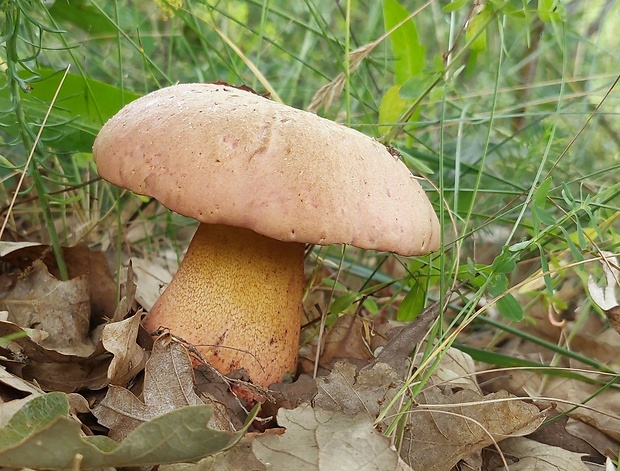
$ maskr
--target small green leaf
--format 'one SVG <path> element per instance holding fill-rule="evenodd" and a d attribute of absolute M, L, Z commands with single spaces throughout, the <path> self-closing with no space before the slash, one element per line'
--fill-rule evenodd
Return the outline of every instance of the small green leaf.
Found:
<path fill-rule="evenodd" d="M 508 286 L 508 280 L 505 274 L 500 274 L 493 277 L 487 288 L 490 295 L 494 297 L 498 298 L 496 304 L 498 309 L 503 316 L 513 321 L 520 321 L 523 317 L 523 309 L 513 295 L 507 292 Z"/>
<path fill-rule="evenodd" d="M 551 225 L 555 225 L 557 221 L 550 212 L 546 209 L 538 206 L 533 206 L 533 213 L 538 220 L 544 224 L 549 226 Z"/>
<path fill-rule="evenodd" d="M 547 258 L 545 254 L 541 245 L 537 244 L 539 249 L 541 265 L 541 268 L 544 274 L 543 277 L 547 291 L 549 296 L 554 296 L 554 291 L 553 286 L 551 278 L 549 271 L 549 266 Z"/>
<path fill-rule="evenodd" d="M 424 307 L 425 295 L 423 288 L 418 282 L 414 282 L 414 284 L 406 295 L 398 309 L 397 314 L 397 320 L 403 322 L 411 322 L 418 316 Z"/>
<path fill-rule="evenodd" d="M 400 89 L 400 85 L 395 85 L 389 89 L 382 97 L 379 107 L 379 132 L 382 134 L 386 134 L 393 125 L 398 122 L 399 119 L 408 107 L 411 106 L 412 102 L 401 98 L 399 94 Z"/>
<path fill-rule="evenodd" d="M 584 258 L 582 254 L 573 241 L 571 235 L 561 226 L 559 226 L 560 230 L 564 233 L 564 239 L 566 242 L 572 255 L 574 260 L 580 262 L 584 260 Z M 583 268 L 583 266 L 580 267 Z"/>
<path fill-rule="evenodd" d="M 326 286 L 328 287 L 332 287 L 337 290 L 340 291 L 347 291 L 348 289 L 346 285 L 338 281 L 331 278 L 325 277 L 321 279 L 321 283 Z"/>
<path fill-rule="evenodd" d="M 519 252 L 525 249 L 530 245 L 532 241 L 530 240 L 524 240 L 520 242 L 515 243 L 507 248 L 512 252 Z"/>
<path fill-rule="evenodd" d="M 424 164 L 423 162 L 410 155 L 410 154 L 398 148 L 396 149 L 400 154 L 407 167 L 415 171 L 416 173 L 429 175 L 434 173 L 432 169 Z"/>
<path fill-rule="evenodd" d="M 505 274 L 498 274 L 493 276 L 487 287 L 488 292 L 491 296 L 496 297 L 500 296 L 504 294 L 508 287 L 508 280 Z"/>
<path fill-rule="evenodd" d="M 377 303 L 373 298 L 367 297 L 366 297 L 363 302 L 363 306 L 367 309 L 369 313 L 373 314 L 373 315 L 378 313 L 379 311 L 379 307 Z"/>
<path fill-rule="evenodd" d="M 504 0 L 503 2 L 499 3 L 494 2 L 498 8 L 502 8 L 502 14 L 514 18 L 527 20 L 529 16 L 528 10 L 524 8 L 525 3 L 515 4 L 506 4 Z"/>
<path fill-rule="evenodd" d="M 92 153 L 88 152 L 76 152 L 72 157 L 74 162 L 77 167 L 81 169 L 85 169 L 89 167 L 89 165 L 93 163 Z"/>
<path fill-rule="evenodd" d="M 442 73 L 435 71 L 425 71 L 410 77 L 402 86 L 399 91 L 399 96 L 404 100 L 415 101 L 427 94 L 430 90 L 442 77 Z"/>
<path fill-rule="evenodd" d="M 478 288 L 482 287 L 488 278 L 490 271 L 490 267 L 487 265 L 476 264 L 468 257 L 465 267 L 461 267 L 459 273 L 460 275 L 459 280 L 466 280 L 474 286 Z"/>
<path fill-rule="evenodd" d="M 497 300 L 497 305 L 498 309 L 503 316 L 512 321 L 518 322 L 522 320 L 524 316 L 523 309 L 514 296 L 510 293 L 506 293 L 506 294 Z"/>
<path fill-rule="evenodd" d="M 359 299 L 360 294 L 356 292 L 349 292 L 345 294 L 334 299 L 331 305 L 330 310 L 331 314 L 339 314 L 343 312 Z"/>
<path fill-rule="evenodd" d="M 65 2 L 54 2 L 49 9 L 49 13 L 57 20 L 62 20 L 70 23 L 88 33 L 90 38 L 101 37 L 112 37 L 118 33 L 117 27 L 98 9 L 85 0 L 72 0 Z"/>
<path fill-rule="evenodd" d="M 7 158 L 1 155 L 0 156 L 0 167 L 5 168 L 11 170 L 19 170 L 23 167 L 20 165 L 16 165 L 8 160 Z"/>
<path fill-rule="evenodd" d="M 580 222 L 578 218 L 576 220 L 576 230 L 579 246 L 581 250 L 585 250 L 587 246 L 587 242 Z"/>
<path fill-rule="evenodd" d="M 466 40 L 469 44 L 471 40 L 470 47 L 471 51 L 484 51 L 487 47 L 487 35 L 486 28 L 493 15 L 493 11 L 491 7 L 487 5 L 477 14 L 470 21 L 467 26 L 466 35 Z"/>
<path fill-rule="evenodd" d="M 448 4 L 441 8 L 446 13 L 448 13 L 456 11 L 461 9 L 468 4 L 470 0 L 453 0 Z"/>
<path fill-rule="evenodd" d="M 589 229 L 595 232 L 597 238 L 601 240 L 604 239 L 604 235 L 602 234 L 601 229 L 599 225 L 599 222 L 592 211 L 592 207 L 590 205 L 587 197 L 582 204 L 582 208 L 588 217 L 589 221 Z M 590 237 L 593 237 L 593 234 L 590 234 Z M 584 242 L 585 245 L 585 239 Z"/>
<path fill-rule="evenodd" d="M 514 254 L 511 253 L 508 246 L 504 246 L 501 253 L 495 257 L 491 266 L 492 273 L 509 273 L 513 272 L 516 268 L 516 262 L 514 258 Z"/>
<path fill-rule="evenodd" d="M 534 192 L 533 197 L 533 201 L 535 205 L 542 208 L 546 207 L 547 203 L 547 198 L 552 182 L 552 178 L 546 178 L 538 187 Z"/>
<path fill-rule="evenodd" d="M 565 202 L 571 207 L 575 206 L 575 200 L 568 186 L 565 182 L 562 182 L 562 187 L 561 194 Z"/>
<path fill-rule="evenodd" d="M 402 84 L 410 77 L 422 71 L 424 67 L 426 50 L 424 46 L 420 43 L 418 31 L 414 20 L 410 19 L 392 33 L 389 37 L 394 57 L 394 69 L 397 84 Z M 390 30 L 405 19 L 410 13 L 396 0 L 383 0 L 382 4 L 386 31 Z"/>
<path fill-rule="evenodd" d="M 532 219 L 535 233 L 539 233 L 541 223 L 547 225 L 547 226 L 556 224 L 555 218 L 547 211 L 547 198 L 552 182 L 551 178 L 546 178 L 538 187 L 534 192 L 532 202 Z"/>
<path fill-rule="evenodd" d="M 538 0 L 538 15 L 541 20 L 546 23 L 550 23 L 563 22 L 566 20 L 566 10 L 561 3 L 560 0 Z"/>

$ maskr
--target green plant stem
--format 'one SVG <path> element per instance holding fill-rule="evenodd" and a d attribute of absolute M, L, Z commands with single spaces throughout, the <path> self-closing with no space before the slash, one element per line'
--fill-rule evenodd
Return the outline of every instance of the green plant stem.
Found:
<path fill-rule="evenodd" d="M 347 125 L 350 126 L 351 122 L 351 75 L 350 52 L 351 26 L 351 1 L 349 0 L 346 3 L 345 26 L 346 31 L 345 40 L 345 66 L 344 71 L 346 79 L 345 84 L 346 121 Z"/>
<path fill-rule="evenodd" d="M 35 153 L 39 152 L 37 141 L 27 124 L 27 120 L 20 97 L 21 89 L 20 85 L 21 81 L 17 72 L 16 65 L 19 61 L 17 50 L 17 44 L 20 16 L 20 10 L 15 10 L 13 15 L 7 12 L 7 20 L 13 23 L 13 32 L 6 40 L 7 66 L 7 76 L 9 81 L 11 98 L 14 105 L 14 111 L 19 125 L 21 138 L 25 148 Z M 63 257 L 62 248 L 59 237 L 56 231 L 46 189 L 37 165 L 37 159 L 31 159 L 24 170 L 32 175 L 35 190 L 39 200 L 44 221 L 55 257 L 61 280 L 69 280 L 67 267 Z"/>
<path fill-rule="evenodd" d="M 475 322 L 481 322 L 492 326 L 527 341 L 529 341 L 545 348 L 552 352 L 560 354 L 566 357 L 597 369 L 602 372 L 613 374 L 618 374 L 618 372 L 599 362 L 593 359 L 562 347 L 552 342 L 543 339 L 529 333 L 521 329 L 516 328 L 486 316 L 478 316 Z"/>

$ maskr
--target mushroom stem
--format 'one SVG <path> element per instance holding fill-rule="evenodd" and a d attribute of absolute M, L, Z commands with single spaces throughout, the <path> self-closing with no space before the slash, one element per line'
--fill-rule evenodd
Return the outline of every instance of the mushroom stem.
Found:
<path fill-rule="evenodd" d="M 304 284 L 303 262 L 305 245 L 301 243 L 279 241 L 258 234 L 250 230 L 222 225 L 201 224 L 198 229 L 174 278 L 148 314 L 144 322 L 145 327 L 149 332 L 166 326 L 174 334 L 195 345 L 212 366 L 225 374 L 244 367 L 253 383 L 266 387 L 280 381 L 285 373 L 296 368 Z"/>

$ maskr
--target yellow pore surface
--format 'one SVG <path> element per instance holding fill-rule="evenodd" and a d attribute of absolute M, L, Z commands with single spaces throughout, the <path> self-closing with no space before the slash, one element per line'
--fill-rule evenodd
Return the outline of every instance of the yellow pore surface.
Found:
<path fill-rule="evenodd" d="M 304 244 L 283 242 L 260 235 L 250 230 L 221 225 L 200 224 L 176 276 L 145 318 L 144 326 L 150 331 L 163 327 L 169 328 L 172 333 L 195 345 L 209 363 L 224 374 L 243 368 L 247 371 L 253 383 L 265 386 L 280 381 L 284 373 L 296 369 L 304 280 L 303 270 Z"/>

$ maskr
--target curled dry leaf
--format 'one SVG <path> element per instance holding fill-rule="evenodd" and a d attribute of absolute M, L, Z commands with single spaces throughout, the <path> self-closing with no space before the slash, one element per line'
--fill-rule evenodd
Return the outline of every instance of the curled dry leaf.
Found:
<path fill-rule="evenodd" d="M 418 345 L 426 335 L 430 323 L 435 321 L 440 312 L 440 305 L 438 301 L 429 306 L 417 316 L 415 320 L 402 327 L 397 334 L 393 336 L 380 352 L 376 360 L 377 363 L 385 363 L 390 365 L 398 371 L 401 375 L 405 376 L 408 366 L 408 362 L 407 358 L 411 354 L 412 346 Z"/>
<path fill-rule="evenodd" d="M 21 250 L 33 247 L 41 247 L 42 245 L 36 242 L 28 242 L 24 241 L 20 242 L 0 241 L 0 258 L 3 258 L 13 253 Z"/>
<path fill-rule="evenodd" d="M 125 385 L 143 369 L 148 354 L 137 341 L 140 330 L 141 311 L 125 319 L 126 315 L 130 312 L 134 302 L 137 288 L 133 280 L 133 274 L 132 265 L 130 264 L 127 271 L 127 279 L 125 283 L 125 294 L 120 301 L 112 318 L 112 322 L 102 327 L 101 341 L 106 350 L 114 355 L 110 363 L 107 375 L 111 385 Z M 149 346 L 153 346 L 149 341 Z"/>
<path fill-rule="evenodd" d="M 29 337 L 21 336 L 0 347 L 0 364 L 4 364 L 8 371 L 30 381 L 36 381 L 43 390 L 71 392 L 83 389 L 100 389 L 108 385 L 107 371 L 111 356 L 101 347 L 88 357 L 82 357 L 74 355 L 67 355 L 43 348 Z M 18 336 L 23 333 L 22 328 L 13 323 L 0 321 L 0 337 L 13 336 Z"/>
<path fill-rule="evenodd" d="M 102 338 L 91 355 L 87 356 L 68 355 L 44 348 L 31 338 L 22 335 L 23 329 L 12 322 L 0 321 L 0 336 L 19 336 L 0 348 L 0 364 L 4 364 L 9 371 L 29 381 L 36 381 L 44 390 L 70 392 L 86 389 L 96 390 L 104 388 L 112 381 L 116 384 L 124 384 L 139 372 L 143 364 L 146 353 L 137 343 L 136 334 L 139 329 L 139 313 L 124 321 L 107 324 L 103 329 Z"/>
<path fill-rule="evenodd" d="M 110 386 L 104 399 L 92 411 L 101 424 L 110 429 L 109 436 L 116 440 L 122 440 L 141 424 L 174 410 L 188 406 L 203 404 L 202 400 L 194 391 L 194 376 L 189 354 L 183 345 L 175 341 L 168 334 L 156 339 L 151 356 L 145 366 L 142 400 L 137 397 L 129 390 L 116 386 Z M 232 431 L 233 427 L 225 420 L 226 414 L 220 408 L 219 404 L 214 403 L 215 412 L 209 426 L 215 429 Z"/>
<path fill-rule="evenodd" d="M 163 291 L 164 287 L 168 285 L 172 278 L 171 274 L 176 272 L 178 264 L 167 260 L 166 256 L 162 256 L 154 260 L 133 257 L 132 262 L 133 270 L 138 281 L 136 299 L 145 310 L 150 310 Z"/>
<path fill-rule="evenodd" d="M 138 312 L 127 319 L 105 325 L 103 329 L 101 341 L 106 350 L 114 355 L 108 367 L 107 376 L 111 384 L 116 385 L 125 385 L 143 369 L 147 355 L 145 351 L 136 341 L 140 327 L 140 322 L 141 316 Z"/>
<path fill-rule="evenodd" d="M 334 99 L 341 94 L 346 82 L 346 77 L 344 73 L 339 73 L 332 81 L 322 87 L 317 91 L 308 107 L 308 111 L 316 113 L 322 105 L 326 110 L 330 107 Z M 385 35 L 380 38 L 368 44 L 362 46 L 350 52 L 349 74 L 353 74 L 360 66 L 364 58 L 374 50 L 387 36 Z"/>
<path fill-rule="evenodd" d="M 452 387 L 461 387 L 481 393 L 482 392 L 476 380 L 476 367 L 474 361 L 471 356 L 455 348 L 451 348 L 444 356 L 441 360 L 434 374 L 434 380 L 435 384 L 446 384 Z"/>
<path fill-rule="evenodd" d="M 620 276 L 620 258 L 609 252 L 602 251 L 600 256 L 604 257 L 600 261 L 605 275 L 606 281 L 605 287 L 600 287 L 591 275 L 588 280 L 588 290 L 592 299 L 605 313 L 612 327 L 620 334 L 620 306 L 616 296 L 616 290 Z"/>
<path fill-rule="evenodd" d="M 369 338 L 370 329 L 367 320 L 354 315 L 342 315 L 336 319 L 335 323 L 328 329 L 322 339 L 319 357 L 319 374 L 328 374 L 336 361 L 347 361 L 366 364 L 374 358 L 369 346 Z M 318 346 L 314 343 L 309 343 L 300 347 L 299 362 L 302 371 L 309 374 L 313 374 L 316 355 Z"/>
<path fill-rule="evenodd" d="M 137 285 L 134 281 L 134 272 L 132 263 L 130 262 L 127 268 L 124 286 L 124 294 L 117 305 L 111 320 L 114 322 L 123 320 L 130 312 L 136 300 Z"/>
<path fill-rule="evenodd" d="M 0 366 L 0 384 L 5 388 L 10 388 L 16 391 L 18 396 L 29 395 L 38 395 L 43 393 L 43 391 L 30 382 L 26 381 L 23 379 L 8 372 L 4 367 Z M 11 397 L 12 396 L 5 391 L 1 396 L 3 400 Z"/>

